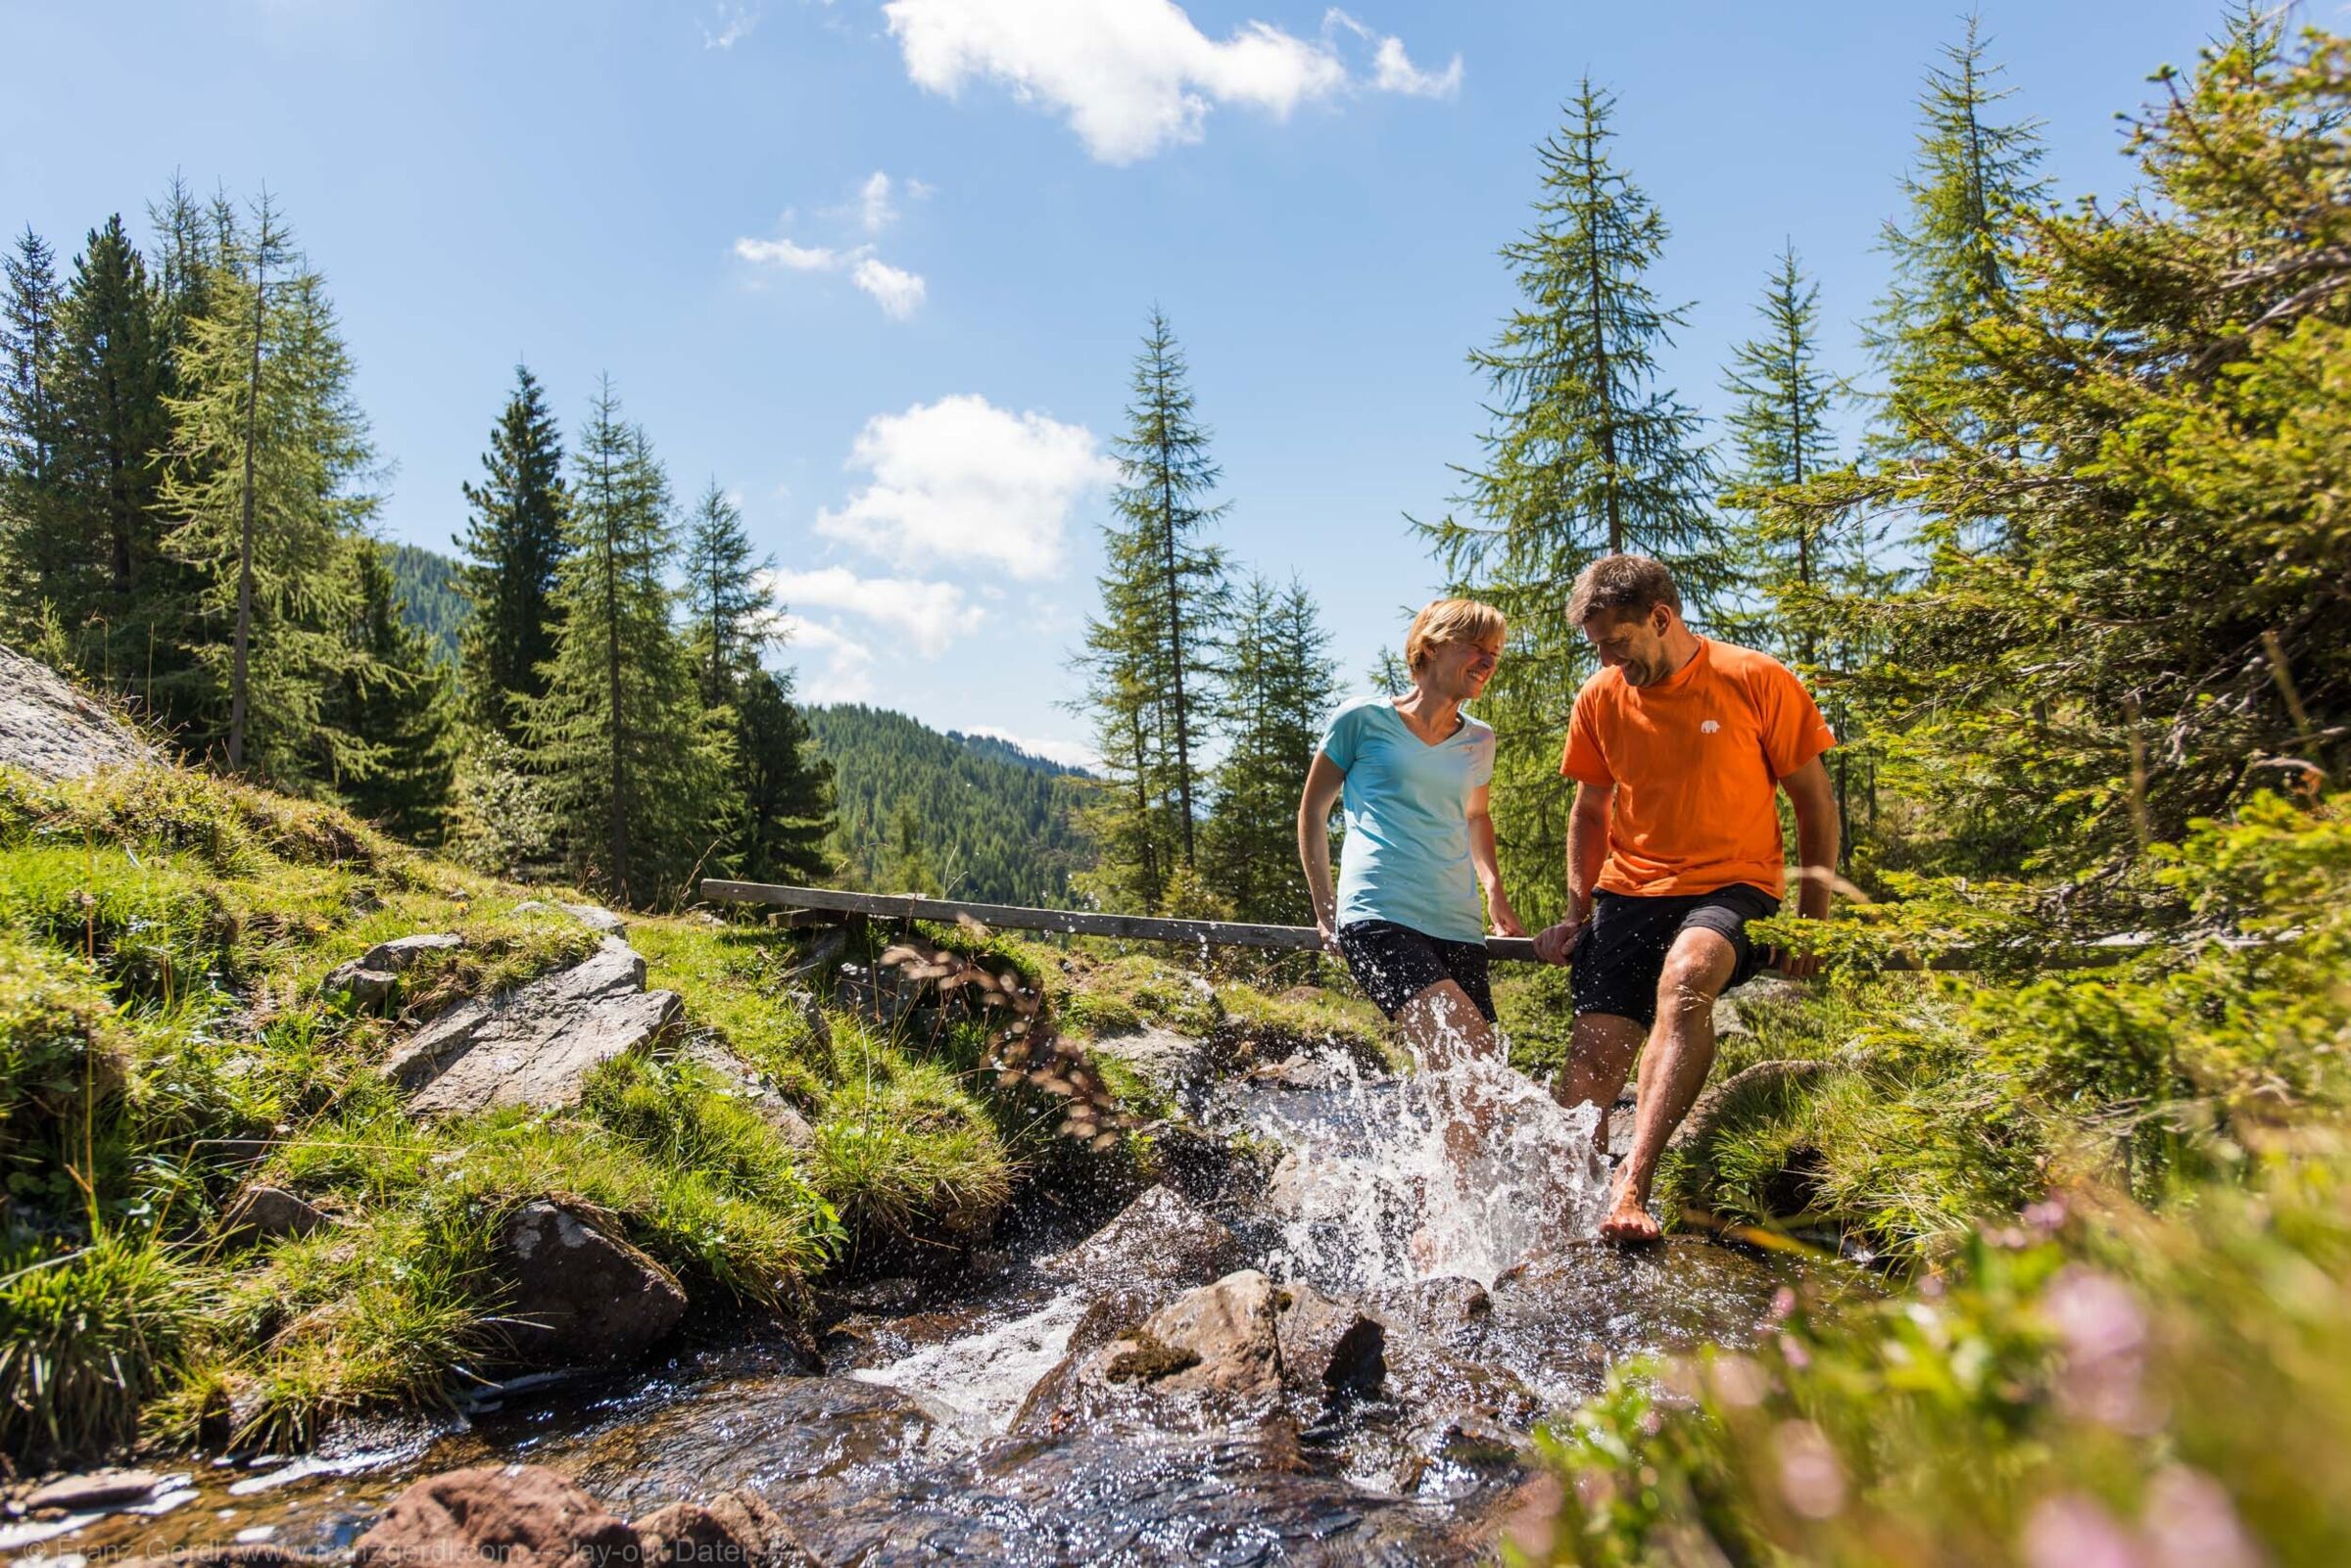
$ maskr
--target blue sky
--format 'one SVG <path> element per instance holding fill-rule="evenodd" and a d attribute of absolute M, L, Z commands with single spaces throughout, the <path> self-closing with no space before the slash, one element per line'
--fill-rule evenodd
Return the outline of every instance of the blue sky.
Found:
<path fill-rule="evenodd" d="M 1071 756 L 1086 737 L 1067 663 L 1094 602 L 1106 440 L 1120 428 L 1131 354 L 1155 301 L 1175 323 L 1224 470 L 1223 542 L 1245 566 L 1311 584 L 1355 682 L 1437 581 L 1404 515 L 1439 515 L 1485 421 L 1463 351 L 1489 338 L 1511 294 L 1494 251 L 1525 221 L 1539 141 L 1585 71 L 1618 95 L 1618 156 L 1673 227 L 1656 288 L 1693 305 L 1667 378 L 1708 413 L 1774 252 L 1792 238 L 1818 281 L 1835 364 L 1857 372 L 1851 327 L 1884 282 L 1874 236 L 1897 203 L 1922 71 L 1961 25 L 1951 4 L 1433 4 L 1102 0 L 218 0 L 206 4 L 0 1 L 13 65 L 0 99 L 0 222 L 32 225 L 68 256 L 110 211 L 136 217 L 172 172 L 248 197 L 266 183 L 331 284 L 389 477 L 382 531 L 446 550 L 518 356 L 574 427 L 603 371 L 666 461 L 682 501 L 713 478 L 737 495 L 796 619 L 789 661 L 811 698 L 856 697 Z M 2060 191 L 2117 193 L 2131 180 L 2114 114 L 2139 105 L 2157 65 L 2189 63 L 2218 21 L 2218 0 L 1992 0 L 1983 14 L 2021 112 L 2042 118 Z"/>

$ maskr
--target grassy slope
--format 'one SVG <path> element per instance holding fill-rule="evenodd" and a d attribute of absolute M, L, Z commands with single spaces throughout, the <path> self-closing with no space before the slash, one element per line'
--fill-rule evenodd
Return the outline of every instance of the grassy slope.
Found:
<path fill-rule="evenodd" d="M 804 1004 L 789 983 L 803 937 L 696 916 L 633 920 L 629 938 L 648 960 L 648 984 L 683 993 L 686 1042 L 706 1035 L 744 1060 L 814 1123 L 813 1147 L 795 1150 L 705 1069 L 673 1054 L 607 1065 L 572 1112 L 501 1111 L 430 1125 L 410 1120 L 374 1067 L 412 1021 L 579 958 L 594 934 L 520 889 L 397 846 L 337 812 L 180 770 L 157 769 L 55 786 L 0 769 L 0 1451 L 34 1461 L 95 1452 L 136 1432 L 299 1444 L 336 1411 L 385 1402 L 429 1402 L 501 1362 L 493 1236 L 511 1208 L 544 1194 L 595 1205 L 680 1277 L 697 1307 L 792 1313 L 824 1269 L 898 1269 L 951 1258 L 986 1232 L 1019 1183 L 1073 1160 L 1113 1163 L 1129 1185 L 1151 1156 L 1147 1137 L 1089 1154 L 1054 1137 L 1051 1096 L 984 1069 L 986 1028 L 967 1020 L 919 1036 Z M 1040 984 L 1081 1036 L 1157 1018 L 1269 1043 L 1363 1024 L 1331 1005 L 1266 998 L 1237 985 L 1211 1001 L 1166 965 L 998 940 L 985 947 Z M 427 957 L 403 979 L 400 1021 L 354 1015 L 319 990 L 329 969 L 388 936 L 441 929 L 464 935 L 461 951 Z M 255 1179 L 293 1188 L 338 1219 L 311 1237 L 241 1249 L 219 1234 L 224 1205 Z"/>

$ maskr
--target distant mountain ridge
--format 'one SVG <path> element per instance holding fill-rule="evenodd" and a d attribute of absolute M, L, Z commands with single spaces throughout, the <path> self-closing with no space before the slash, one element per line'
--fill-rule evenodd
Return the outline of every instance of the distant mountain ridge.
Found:
<path fill-rule="evenodd" d="M 978 901 L 1051 906 L 1068 902 L 1070 875 L 1092 864 L 1091 846 L 1072 819 L 1073 806 L 1088 776 L 997 737 L 936 732 L 903 714 L 860 704 L 837 704 L 806 709 L 819 751 L 834 763 L 839 827 L 836 844 L 850 882 L 886 891 L 934 892 Z"/>
<path fill-rule="evenodd" d="M 403 620 L 433 638 L 436 653 L 446 662 L 455 662 L 458 655 L 458 632 L 468 608 L 456 588 L 457 560 L 434 550 L 406 543 L 387 546 L 396 591 L 404 603 Z"/>

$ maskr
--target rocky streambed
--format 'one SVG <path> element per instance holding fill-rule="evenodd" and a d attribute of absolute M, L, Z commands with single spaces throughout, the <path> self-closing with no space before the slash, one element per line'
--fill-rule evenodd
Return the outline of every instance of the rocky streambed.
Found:
<path fill-rule="evenodd" d="M 588 1565 L 618 1551 L 666 1562 L 1435 1563 L 1478 1561 L 1541 1481 L 1532 1460 L 1532 1428 L 1600 1389 L 1610 1367 L 1644 1352 L 1749 1341 L 1797 1291 L 1820 1298 L 1867 1286 L 1846 1269 L 1682 1240 L 1637 1254 L 1559 1233 L 1483 1276 L 1369 1259 L 1347 1239 L 1374 1231 L 1372 1212 L 1421 1195 L 1425 1177 L 1391 1168 L 1402 1084 L 1342 1060 L 1300 1058 L 1235 1083 L 1207 1075 L 1187 1041 L 1145 1035 L 1125 1053 L 1182 1094 L 1192 1154 L 1089 1236 L 1032 1225 L 1029 1242 L 949 1277 L 867 1280 L 823 1293 L 814 1352 L 803 1335 L 707 1329 L 626 1372 L 547 1374 L 470 1392 L 446 1413 L 335 1426 L 312 1454 L 188 1459 L 124 1486 L 0 1521 L 0 1549 L 61 1565 L 190 1551 L 259 1560 L 354 1556 L 362 1567 L 462 1555 Z"/>

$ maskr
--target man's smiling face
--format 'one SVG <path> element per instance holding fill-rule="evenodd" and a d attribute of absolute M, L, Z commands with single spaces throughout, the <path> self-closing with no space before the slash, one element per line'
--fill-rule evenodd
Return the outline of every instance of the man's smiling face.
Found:
<path fill-rule="evenodd" d="M 1603 666 L 1618 668 L 1627 684 L 1636 688 L 1651 686 L 1672 672 L 1665 650 L 1665 636 L 1671 612 L 1660 604 L 1645 614 L 1600 611 L 1583 622 L 1582 633 L 1599 656 Z"/>

